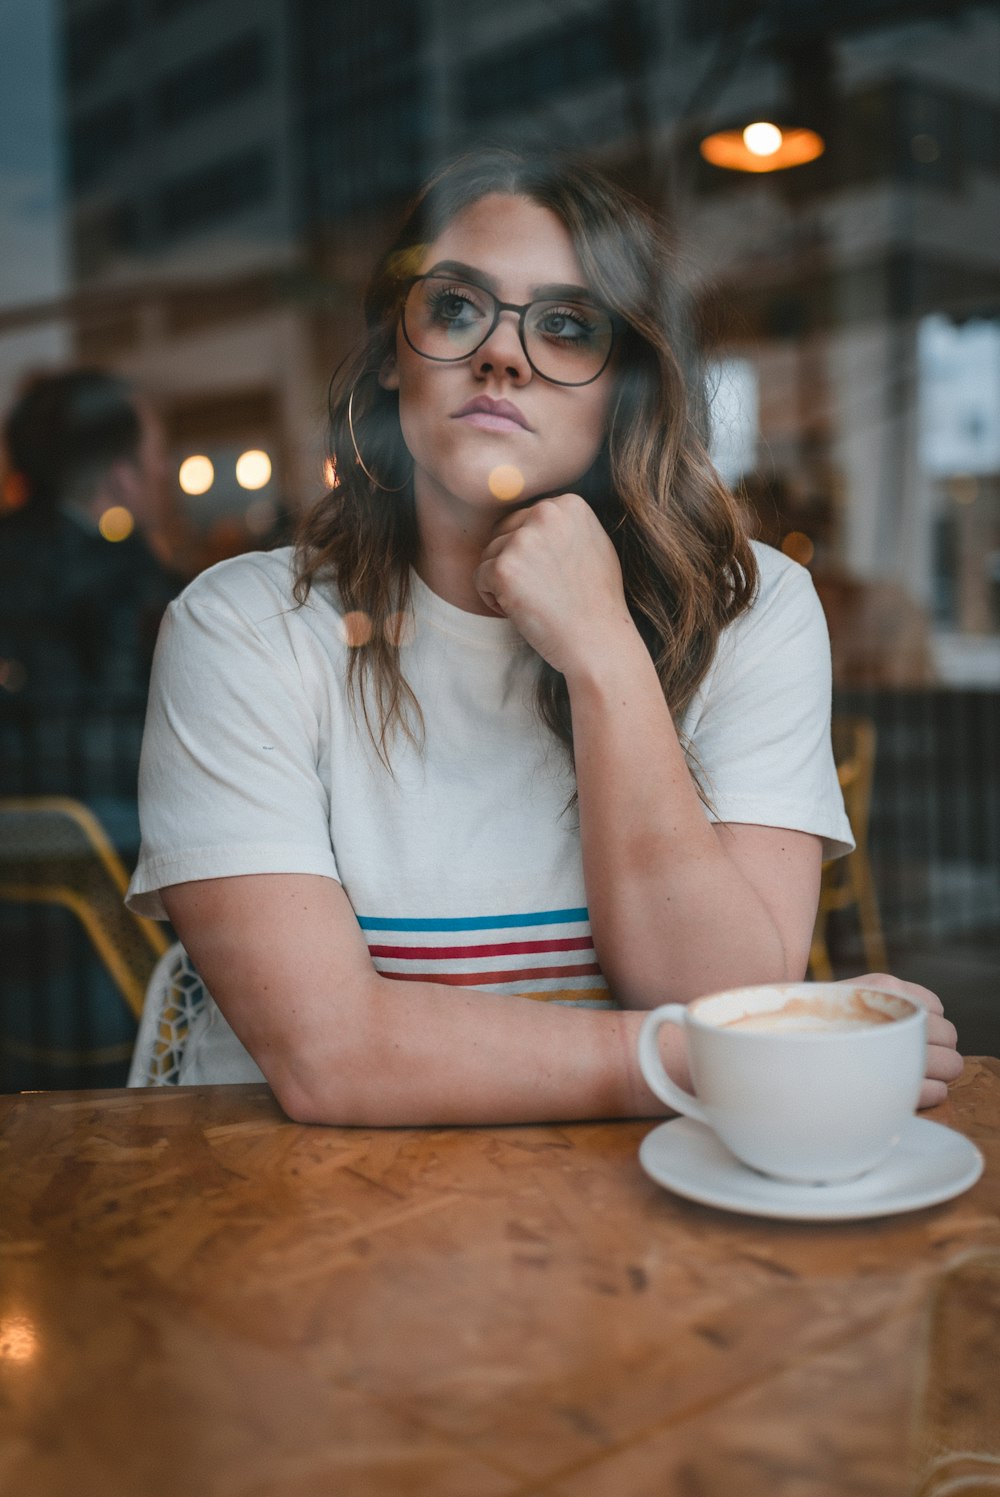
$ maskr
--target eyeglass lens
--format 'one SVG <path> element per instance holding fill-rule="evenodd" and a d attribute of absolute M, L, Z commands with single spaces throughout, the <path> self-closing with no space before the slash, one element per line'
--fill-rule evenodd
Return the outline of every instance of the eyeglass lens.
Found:
<path fill-rule="evenodd" d="M 527 355 L 536 373 L 557 383 L 584 384 L 597 376 L 607 363 L 613 339 L 613 325 L 609 314 L 595 305 L 570 299 L 531 302 L 524 314 L 524 340 Z M 496 317 L 497 299 L 482 287 L 448 278 L 432 276 L 414 282 L 406 299 L 403 314 L 405 336 L 417 352 L 436 361 L 458 361 L 471 355 L 488 337 Z"/>

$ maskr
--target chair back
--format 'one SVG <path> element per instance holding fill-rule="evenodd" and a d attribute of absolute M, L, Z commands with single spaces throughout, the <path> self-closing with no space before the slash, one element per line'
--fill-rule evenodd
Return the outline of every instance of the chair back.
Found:
<path fill-rule="evenodd" d="M 131 1087 L 170 1085 L 178 1083 L 182 1058 L 191 1026 L 208 1003 L 208 993 L 182 944 L 178 941 L 166 951 L 156 965 L 149 981 L 127 1083 Z"/>
<path fill-rule="evenodd" d="M 831 980 L 834 974 L 827 942 L 828 917 L 835 911 L 855 909 L 866 964 L 871 972 L 885 971 L 887 959 L 873 876 L 868 853 L 868 835 L 877 740 L 874 722 L 868 717 L 835 715 L 831 724 L 834 756 L 846 811 L 856 845 L 852 853 L 823 865 L 819 903 L 809 959 L 810 976 L 816 980 Z"/>
<path fill-rule="evenodd" d="M 129 876 L 96 815 L 78 800 L 63 796 L 0 798 L 0 899 L 15 903 L 43 903 L 61 905 L 77 916 L 132 1013 L 138 1018 L 142 1011 L 145 989 L 154 965 L 170 943 L 158 924 L 134 915 L 123 904 Z"/>

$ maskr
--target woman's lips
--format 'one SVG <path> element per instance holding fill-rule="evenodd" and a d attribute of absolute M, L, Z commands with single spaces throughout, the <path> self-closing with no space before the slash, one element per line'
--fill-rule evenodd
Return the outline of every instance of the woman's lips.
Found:
<path fill-rule="evenodd" d="M 483 430 L 494 432 L 511 432 L 521 430 L 530 430 L 527 420 L 517 406 L 506 400 L 495 400 L 483 394 L 467 402 L 454 413 L 452 419 L 457 419 Z"/>
<path fill-rule="evenodd" d="M 494 432 L 518 432 L 526 429 L 522 423 L 508 417 L 489 412 L 479 410 L 458 415 L 454 418 L 483 430 Z"/>

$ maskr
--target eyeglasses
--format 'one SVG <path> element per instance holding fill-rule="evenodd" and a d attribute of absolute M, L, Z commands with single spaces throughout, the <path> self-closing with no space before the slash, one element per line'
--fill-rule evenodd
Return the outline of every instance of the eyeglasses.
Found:
<path fill-rule="evenodd" d="M 587 385 L 597 379 L 609 362 L 615 339 L 615 320 L 610 312 L 594 303 L 573 298 L 540 300 L 521 305 L 502 302 L 483 287 L 434 272 L 412 280 L 402 311 L 402 329 L 410 348 L 423 357 L 436 362 L 460 362 L 475 353 L 492 334 L 503 311 L 518 313 L 518 335 L 528 363 L 535 373 L 549 382 L 569 386 Z"/>

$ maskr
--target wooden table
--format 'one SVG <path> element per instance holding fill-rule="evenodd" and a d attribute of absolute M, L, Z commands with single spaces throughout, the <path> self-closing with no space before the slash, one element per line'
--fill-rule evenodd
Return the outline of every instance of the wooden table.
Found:
<path fill-rule="evenodd" d="M 728 1215 L 672 1197 L 640 1172 L 636 1149 L 651 1123 L 410 1131 L 325 1129 L 288 1123 L 263 1086 L 30 1094 L 0 1100 L 3 1199 L 0 1237 L 0 1492 L 35 1497 L 460 1497 L 913 1497 L 919 1470 L 940 1448 L 1000 1450 L 996 1362 L 1000 1305 L 1000 1061 L 974 1061 L 935 1116 L 973 1137 L 988 1157 L 981 1183 L 949 1204 L 882 1221 L 830 1226 L 780 1223 Z"/>

